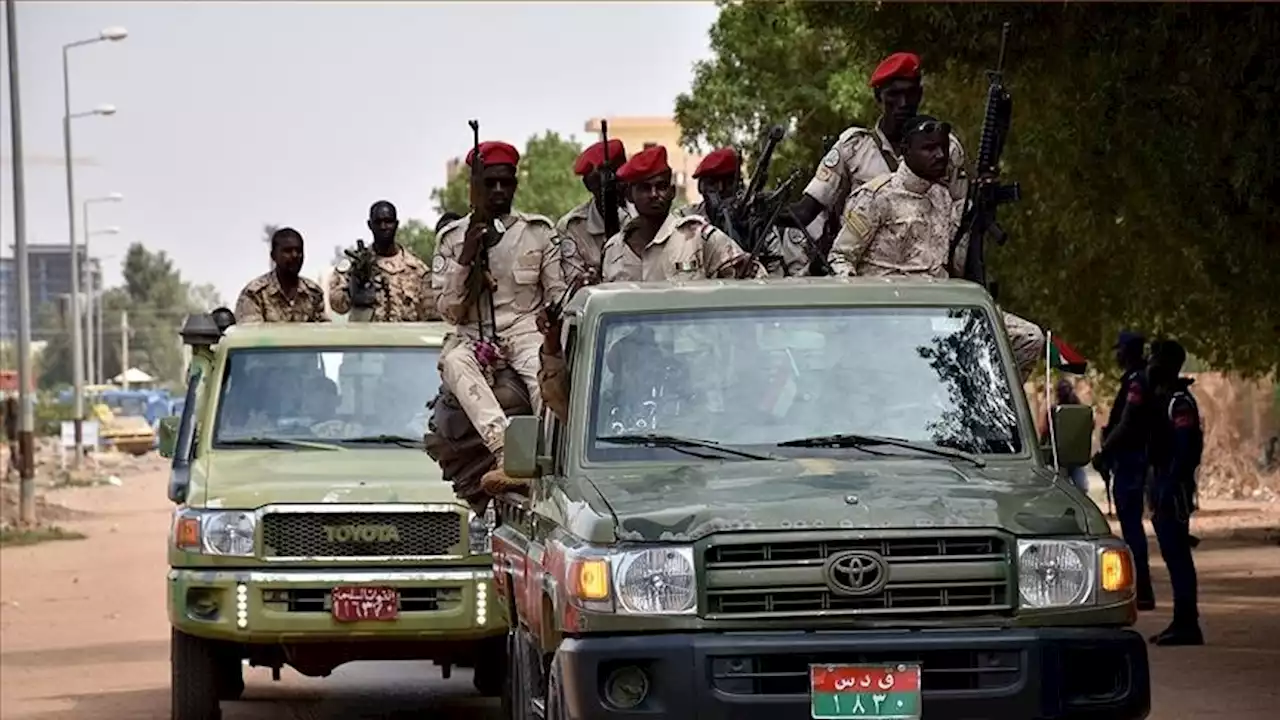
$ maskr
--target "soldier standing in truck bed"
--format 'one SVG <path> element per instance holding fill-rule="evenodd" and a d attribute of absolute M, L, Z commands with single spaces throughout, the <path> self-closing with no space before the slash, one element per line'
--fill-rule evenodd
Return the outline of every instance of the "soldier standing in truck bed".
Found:
<path fill-rule="evenodd" d="M 300 275 L 304 260 L 304 243 L 301 234 L 292 227 L 278 228 L 272 235 L 270 255 L 273 265 L 272 270 L 251 280 L 242 290 L 236 302 L 234 312 L 237 323 L 291 322 L 328 322 L 329 318 L 325 310 L 324 292 L 320 285 Z"/>
<path fill-rule="evenodd" d="M 811 234 L 829 243 L 838 230 L 838 220 L 852 191 L 864 183 L 898 169 L 902 159 L 898 150 L 905 121 L 917 114 L 923 95 L 920 57 L 912 53 L 899 52 L 888 56 L 874 69 L 869 82 L 882 113 L 871 129 L 856 126 L 846 129 L 821 161 L 803 196 L 792 208 L 797 220 L 810 229 Z M 950 162 L 946 184 L 953 198 L 963 199 L 967 191 L 965 176 L 965 153 L 958 139 L 952 134 L 950 141 Z"/>
<path fill-rule="evenodd" d="M 608 238 L 605 230 L 603 185 L 599 171 L 604 166 L 606 144 L 602 140 L 587 148 L 576 160 L 573 169 L 575 174 L 580 176 L 591 197 L 564 215 L 556 225 L 562 238 L 561 247 L 562 265 L 566 282 L 572 284 L 582 276 L 586 285 L 599 281 L 603 247 Z M 614 172 L 627 161 L 625 146 L 619 139 L 608 140 L 608 164 Z M 623 193 L 619 193 L 617 214 L 620 226 L 625 225 L 632 215 Z"/>
<path fill-rule="evenodd" d="M 395 205 L 382 199 L 371 206 L 367 225 L 372 234 L 376 268 L 374 279 L 376 298 L 372 320 L 384 322 L 417 322 L 440 319 L 431 285 L 431 271 L 424 261 L 396 242 L 396 234 L 399 225 Z M 329 280 L 329 293 L 330 305 L 335 313 L 345 314 L 351 311 L 348 274 L 351 267 L 350 260 L 344 257 Z"/>
<path fill-rule="evenodd" d="M 827 258 L 836 276 L 894 276 L 957 277 L 962 274 L 967 246 L 962 241 L 951 262 L 951 242 L 959 227 L 963 198 L 954 198 L 948 189 L 950 125 L 922 114 L 904 123 L 898 150 L 904 158 L 898 169 L 864 184 L 851 195 L 842 219 L 842 227 Z M 1045 335 L 1036 324 L 1006 312 L 1004 319 L 1016 361 L 1025 382 L 1044 351 Z"/>
<path fill-rule="evenodd" d="M 680 208 L 676 213 L 682 216 L 700 215 L 719 227 L 722 221 L 716 208 L 711 206 L 709 199 L 714 198 L 725 203 L 742 190 L 741 160 L 737 151 L 731 147 L 716 149 L 706 155 L 691 176 L 697 180 L 699 192 L 703 199 L 698 203 Z M 811 257 L 806 246 L 806 240 L 801 229 L 775 226 L 769 229 L 759 256 L 770 276 L 806 276 Z"/>

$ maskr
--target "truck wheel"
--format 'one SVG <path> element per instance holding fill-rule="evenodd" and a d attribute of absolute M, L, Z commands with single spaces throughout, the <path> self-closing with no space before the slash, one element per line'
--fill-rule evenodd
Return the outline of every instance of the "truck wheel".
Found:
<path fill-rule="evenodd" d="M 207 640 L 187 635 L 173 628 L 171 634 L 171 720 L 221 720 L 217 676 L 219 652 L 216 644 Z"/>
<path fill-rule="evenodd" d="M 506 687 L 508 672 L 508 639 L 502 637 L 491 640 L 486 640 L 481 643 L 480 654 L 473 671 L 473 684 L 475 688 L 483 697 L 494 697 L 503 695 Z"/>
<path fill-rule="evenodd" d="M 564 688 L 563 669 L 561 663 L 561 657 L 558 650 L 553 657 L 547 682 L 547 693 L 545 703 L 545 713 L 544 720 L 568 720 L 567 706 L 564 695 Z"/>
<path fill-rule="evenodd" d="M 509 631 L 507 638 L 508 671 L 504 674 L 503 691 L 501 696 L 502 716 L 510 720 L 534 720 L 538 717 L 533 713 L 532 700 L 536 689 L 533 684 L 537 681 L 531 663 L 536 662 L 536 656 L 525 637 L 523 631 L 517 628 Z"/>

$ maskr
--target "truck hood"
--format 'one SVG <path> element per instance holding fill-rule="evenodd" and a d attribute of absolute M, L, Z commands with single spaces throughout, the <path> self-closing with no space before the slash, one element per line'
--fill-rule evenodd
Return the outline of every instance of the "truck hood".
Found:
<path fill-rule="evenodd" d="M 616 538 L 626 541 L 692 541 L 715 532 L 832 529 L 927 528 L 999 528 L 1017 534 L 1084 534 L 1089 526 L 1086 511 L 1076 499 L 1053 483 L 1052 476 L 1021 462 L 1005 468 L 979 468 L 946 462 L 905 460 L 844 462 L 818 458 L 779 462 L 731 462 L 690 465 L 658 473 L 591 477 L 614 517 Z"/>
<path fill-rule="evenodd" d="M 450 485 L 442 480 L 438 466 L 422 451 L 409 448 L 378 447 L 330 451 L 316 450 L 220 450 L 207 456 L 202 473 L 207 508 L 255 508 L 270 504 L 295 503 L 436 503 L 459 504 Z"/>

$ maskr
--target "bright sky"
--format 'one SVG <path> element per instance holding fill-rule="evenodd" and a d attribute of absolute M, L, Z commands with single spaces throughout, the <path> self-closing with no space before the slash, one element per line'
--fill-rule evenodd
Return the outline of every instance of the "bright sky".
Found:
<path fill-rule="evenodd" d="M 707 32 L 717 15 L 712 3 L 259 2 L 63 2 L 20 0 L 17 4 L 26 177 L 27 237 L 30 243 L 68 243 L 61 138 L 61 46 L 118 25 L 128 29 L 129 38 L 71 50 L 72 113 L 106 103 L 117 106 L 117 115 L 74 120 L 74 155 L 97 163 L 76 170 L 77 213 L 82 199 L 120 191 L 125 202 L 91 206 L 91 228 L 120 226 L 122 234 L 93 236 L 90 252 L 105 259 L 107 285 L 119 283 L 122 252 L 134 240 L 169 253 L 188 281 L 214 284 L 227 302 L 268 263 L 260 231 L 265 222 L 295 226 L 307 238 L 307 274 L 315 276 L 336 247 L 364 236 L 367 207 L 380 197 L 396 202 L 402 216 L 434 220 L 429 191 L 444 182 L 445 162 L 470 147 L 469 118 L 480 118 L 483 139 L 504 139 L 521 147 L 528 137 L 547 128 L 583 139 L 584 121 L 593 116 L 672 114 L 675 96 L 689 87 L 694 62 L 709 55 Z M 0 146 L 3 150 L 2 254 L 12 254 L 13 235 L 8 84 L 5 72 Z"/>

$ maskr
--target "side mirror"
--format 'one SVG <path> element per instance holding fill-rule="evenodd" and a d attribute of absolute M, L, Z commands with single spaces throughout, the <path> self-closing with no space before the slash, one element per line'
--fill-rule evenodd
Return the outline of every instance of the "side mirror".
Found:
<path fill-rule="evenodd" d="M 538 454 L 542 432 L 540 418 L 536 416 L 515 416 L 510 418 L 504 437 L 504 472 L 509 476 L 515 478 L 534 478 L 540 476 L 546 460 Z"/>
<path fill-rule="evenodd" d="M 180 421 L 180 416 L 169 416 L 160 418 L 158 430 L 158 451 L 161 457 L 172 459 L 176 448 Z"/>
<path fill-rule="evenodd" d="M 1085 405 L 1060 405 L 1053 408 L 1051 418 L 1053 429 L 1053 437 L 1056 442 L 1058 462 L 1060 466 L 1084 466 L 1090 462 L 1092 455 L 1092 438 L 1094 427 L 1093 409 Z"/>

